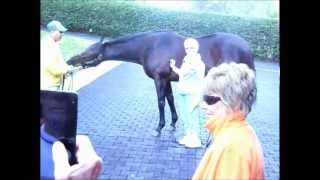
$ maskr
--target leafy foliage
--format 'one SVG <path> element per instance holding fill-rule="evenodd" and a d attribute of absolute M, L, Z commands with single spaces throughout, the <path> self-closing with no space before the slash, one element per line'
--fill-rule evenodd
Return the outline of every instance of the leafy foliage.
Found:
<path fill-rule="evenodd" d="M 138 32 L 151 31 L 175 31 L 183 35 L 197 37 L 212 34 L 216 32 L 228 32 L 240 35 L 249 42 L 256 56 L 263 59 L 268 58 L 279 62 L 279 21 L 270 19 L 254 18 L 243 18 L 232 16 L 226 16 L 218 15 L 206 12 L 193 12 L 171 11 L 143 6 L 138 5 L 129 1 L 78 0 L 41 0 L 41 24 L 44 25 L 54 19 L 61 21 L 70 31 L 86 32 L 113 37 L 116 37 Z"/>

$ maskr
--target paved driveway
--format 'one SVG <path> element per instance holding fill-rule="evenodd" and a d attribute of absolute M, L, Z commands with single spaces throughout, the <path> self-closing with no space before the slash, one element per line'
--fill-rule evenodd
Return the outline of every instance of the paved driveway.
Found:
<path fill-rule="evenodd" d="M 104 168 L 100 179 L 189 179 L 192 175 L 200 159 L 204 152 L 204 149 L 185 149 L 184 147 L 177 145 L 174 141 L 175 136 L 179 135 L 181 126 L 178 120 L 176 133 L 171 133 L 168 129 L 171 119 L 168 103 L 165 110 L 166 124 L 161 136 L 157 138 L 150 135 L 150 131 L 156 127 L 159 120 L 159 116 L 156 93 L 153 81 L 145 75 L 141 66 L 131 63 L 123 63 L 104 74 L 88 85 L 83 87 L 79 91 L 79 98 L 78 131 L 89 133 L 91 139 L 97 151 L 102 157 L 104 161 Z M 267 179 L 279 179 L 279 69 L 278 65 L 270 63 L 264 63 L 256 62 L 257 72 L 258 96 L 257 102 L 248 118 L 248 120 L 255 129 L 264 149 L 265 165 L 266 175 Z M 207 135 L 203 129 L 202 136 L 202 140 L 205 142 Z M 174 93 L 176 83 L 173 83 Z"/>

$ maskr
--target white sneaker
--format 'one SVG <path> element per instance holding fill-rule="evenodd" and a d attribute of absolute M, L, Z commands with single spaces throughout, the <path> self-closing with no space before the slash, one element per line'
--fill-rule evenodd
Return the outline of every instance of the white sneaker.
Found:
<path fill-rule="evenodd" d="M 188 137 L 188 135 L 183 136 L 180 140 L 179 138 L 178 142 L 179 144 L 184 145 L 186 144 Z"/>
<path fill-rule="evenodd" d="M 179 140 L 177 142 L 182 145 L 185 145 L 188 140 L 189 142 L 188 138 L 189 140 L 190 136 L 191 135 L 187 134 L 184 136 Z"/>
<path fill-rule="evenodd" d="M 189 148 L 197 148 L 201 147 L 201 142 L 199 138 L 194 134 L 190 136 L 189 136 L 188 140 L 187 138 L 184 145 Z"/>

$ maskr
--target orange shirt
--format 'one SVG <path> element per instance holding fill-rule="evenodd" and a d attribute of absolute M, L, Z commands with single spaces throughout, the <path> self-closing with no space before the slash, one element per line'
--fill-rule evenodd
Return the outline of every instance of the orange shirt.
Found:
<path fill-rule="evenodd" d="M 230 180 L 234 179 L 235 180 L 264 179 L 264 165 L 263 152 L 259 141 L 252 127 L 246 123 L 243 115 L 240 111 L 223 118 L 212 118 L 208 120 L 205 126 L 213 135 L 214 140 L 205 153 L 192 179 L 195 180 L 206 180 L 213 179 Z"/>

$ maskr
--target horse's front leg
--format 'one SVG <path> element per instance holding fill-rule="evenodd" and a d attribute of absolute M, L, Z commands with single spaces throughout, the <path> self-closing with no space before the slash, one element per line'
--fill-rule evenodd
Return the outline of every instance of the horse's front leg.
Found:
<path fill-rule="evenodd" d="M 153 131 L 152 135 L 155 136 L 160 136 L 162 128 L 165 126 L 165 115 L 164 111 L 165 103 L 165 88 L 166 84 L 164 80 L 159 78 L 158 78 L 154 80 L 156 88 L 156 89 L 158 100 L 158 105 L 160 118 L 158 126 L 155 131 Z"/>
<path fill-rule="evenodd" d="M 171 131 L 173 131 L 177 128 L 175 126 L 178 118 L 174 103 L 174 98 L 172 90 L 171 83 L 169 80 L 166 87 L 166 96 L 170 109 L 172 118 L 171 127 Z"/>

